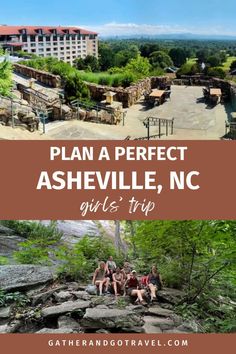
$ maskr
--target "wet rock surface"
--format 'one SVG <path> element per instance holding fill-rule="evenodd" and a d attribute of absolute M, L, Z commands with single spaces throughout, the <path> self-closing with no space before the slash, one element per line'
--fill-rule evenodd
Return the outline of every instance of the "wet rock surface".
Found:
<path fill-rule="evenodd" d="M 44 284 L 53 281 L 54 276 L 52 268 L 48 267 L 35 266 L 31 265 L 9 265 L 0 267 L 0 279 L 1 289 L 9 291 L 18 290 L 23 290 L 28 289 L 31 287 L 36 286 L 40 284 Z"/>

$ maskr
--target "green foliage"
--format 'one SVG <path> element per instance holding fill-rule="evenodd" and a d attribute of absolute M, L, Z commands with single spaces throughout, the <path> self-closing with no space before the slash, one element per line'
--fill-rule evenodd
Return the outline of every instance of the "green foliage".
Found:
<path fill-rule="evenodd" d="M 77 58 L 74 62 L 75 67 L 79 70 L 83 70 L 87 71 L 98 72 L 100 68 L 99 62 L 97 58 L 95 56 L 89 55 L 84 58 L 85 59 L 81 58 Z"/>
<path fill-rule="evenodd" d="M 88 236 L 84 236 L 73 248 L 69 248 L 66 246 L 59 247 L 56 253 L 56 258 L 61 262 L 61 266 L 59 267 L 58 271 L 62 276 L 69 277 L 74 280 L 81 279 L 87 279 L 89 275 L 93 272 L 98 265 L 98 261 L 106 261 L 110 255 L 114 256 L 116 260 L 119 259 L 116 254 L 115 249 L 110 241 L 101 237 L 96 237 L 92 238 Z M 123 260 L 120 259 L 121 263 Z"/>
<path fill-rule="evenodd" d="M 231 63 L 230 68 L 231 72 L 232 70 L 236 69 L 236 60 L 235 60 Z"/>
<path fill-rule="evenodd" d="M 0 289 L 0 307 L 8 306 L 10 304 L 15 303 L 15 306 L 18 307 L 22 307 L 29 303 L 29 299 L 23 294 L 18 292 L 10 293 L 4 292 L 4 291 Z"/>
<path fill-rule="evenodd" d="M 82 100 L 80 101 L 86 100 L 90 97 L 90 93 L 88 87 L 84 84 L 79 75 L 80 74 L 76 72 L 67 76 L 67 79 L 66 79 L 64 88 L 65 92 L 65 98 L 67 101 L 71 101 L 75 99 L 77 99 Z"/>
<path fill-rule="evenodd" d="M 48 226 L 42 224 L 38 222 L 22 221 L 9 220 L 7 221 L 1 221 L 2 224 L 12 229 L 19 235 L 27 239 L 26 241 L 21 243 L 19 251 L 14 252 L 14 257 L 17 262 L 23 264 L 34 264 L 47 265 L 51 263 L 49 255 L 53 253 L 53 248 L 61 239 L 62 233 L 58 231 L 56 226 L 56 222 L 52 221 L 50 223 Z"/>
<path fill-rule="evenodd" d="M 184 48 L 173 48 L 169 50 L 169 55 L 173 62 L 175 66 L 179 67 L 185 64 L 189 54 L 190 54 L 189 51 Z"/>
<path fill-rule="evenodd" d="M 11 220 L 2 220 L 1 223 L 2 224 L 7 227 L 13 230 L 19 235 L 25 238 L 27 238 L 33 240 L 40 240 L 42 243 L 47 242 L 57 242 L 61 239 L 62 233 L 58 231 L 56 225 L 56 221 L 52 221 L 47 225 L 43 225 L 42 223 L 38 222 L 29 221 Z"/>
<path fill-rule="evenodd" d="M 133 240 L 141 259 L 145 259 L 146 263 L 150 266 L 155 262 L 161 270 L 167 286 L 185 287 L 189 302 L 194 301 L 204 290 L 210 286 L 212 281 L 221 273 L 231 269 L 235 260 L 234 234 L 231 229 L 227 234 L 228 240 L 225 240 L 225 235 L 216 223 L 205 221 L 147 221 L 140 222 Z"/>
<path fill-rule="evenodd" d="M 0 256 L 0 266 L 3 265 L 7 265 L 8 263 L 8 258 L 3 256 Z"/>
<path fill-rule="evenodd" d="M 49 260 L 50 246 L 54 244 L 54 242 L 47 242 L 41 240 L 41 239 L 39 240 L 28 240 L 20 244 L 20 250 L 15 252 L 14 253 L 14 257 L 17 262 L 21 264 L 26 264 L 45 265 L 50 265 L 51 261 Z"/>
<path fill-rule="evenodd" d="M 195 63 L 187 63 L 183 64 L 177 72 L 176 74 L 178 78 L 179 77 L 183 75 L 194 75 L 199 72 L 199 68 L 197 64 Z"/>
<path fill-rule="evenodd" d="M 140 55 L 138 55 L 137 58 L 133 59 L 131 59 L 125 68 L 125 71 L 128 71 L 132 73 L 138 77 L 144 77 L 149 75 L 151 69 L 151 65 L 148 59 L 146 58 L 144 58 Z"/>
<path fill-rule="evenodd" d="M 207 75 L 209 75 L 209 76 L 218 78 L 223 79 L 226 77 L 226 74 L 224 70 L 220 67 L 211 67 L 207 69 Z"/>
<path fill-rule="evenodd" d="M 173 62 L 169 55 L 167 54 L 163 51 L 155 51 L 157 52 L 153 52 L 150 56 L 150 62 L 154 69 L 159 67 L 163 69 L 167 68 L 168 67 L 173 66 Z"/>
<path fill-rule="evenodd" d="M 5 60 L 1 63 L 0 64 L 0 95 L 6 96 L 10 96 L 11 92 L 12 84 L 13 86 L 12 77 L 12 65 L 9 61 Z"/>

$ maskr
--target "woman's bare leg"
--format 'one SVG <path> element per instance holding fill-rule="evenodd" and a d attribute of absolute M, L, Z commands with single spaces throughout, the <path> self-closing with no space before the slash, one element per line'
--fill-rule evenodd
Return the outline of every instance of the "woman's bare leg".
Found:
<path fill-rule="evenodd" d="M 114 282 L 112 283 L 115 295 L 116 297 L 117 295 L 117 284 L 118 283 Z"/>
<path fill-rule="evenodd" d="M 155 299 L 156 297 L 156 288 L 153 284 L 149 283 L 151 284 L 148 284 L 149 290 L 150 288 L 151 296 L 151 300 Z"/>

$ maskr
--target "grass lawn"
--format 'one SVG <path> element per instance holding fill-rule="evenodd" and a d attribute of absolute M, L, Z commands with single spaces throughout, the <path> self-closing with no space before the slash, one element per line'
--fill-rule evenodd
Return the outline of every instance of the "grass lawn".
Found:
<path fill-rule="evenodd" d="M 226 59 L 228 60 L 222 65 L 222 67 L 225 71 L 229 71 L 230 70 L 230 66 L 232 62 L 236 60 L 236 57 L 234 56 L 230 56 Z"/>
<path fill-rule="evenodd" d="M 187 60 L 187 64 L 193 65 L 194 64 L 197 62 L 197 58 L 190 58 Z"/>

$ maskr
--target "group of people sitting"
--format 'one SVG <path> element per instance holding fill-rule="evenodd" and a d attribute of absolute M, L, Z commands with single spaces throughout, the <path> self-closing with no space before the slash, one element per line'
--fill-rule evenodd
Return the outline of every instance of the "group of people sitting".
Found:
<path fill-rule="evenodd" d="M 150 298 L 151 303 L 156 301 L 157 295 L 157 291 L 161 289 L 163 285 L 161 277 L 155 265 L 153 265 L 151 269 L 149 274 L 144 275 L 139 278 L 136 271 L 132 269 L 132 267 L 129 262 L 125 261 L 122 268 L 118 267 L 112 257 L 111 255 L 106 262 L 100 262 L 98 267 L 95 271 L 93 277 L 93 284 L 97 287 L 99 295 L 108 294 L 110 288 L 113 292 L 116 297 L 120 295 L 126 295 L 126 294 L 135 299 L 135 303 L 139 303 L 143 305 L 147 304 L 144 298 Z"/>

